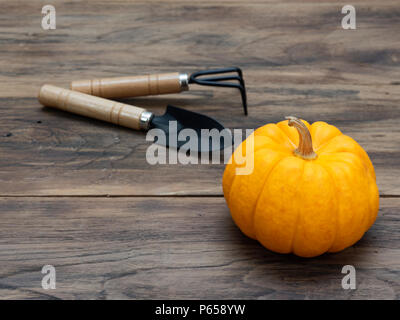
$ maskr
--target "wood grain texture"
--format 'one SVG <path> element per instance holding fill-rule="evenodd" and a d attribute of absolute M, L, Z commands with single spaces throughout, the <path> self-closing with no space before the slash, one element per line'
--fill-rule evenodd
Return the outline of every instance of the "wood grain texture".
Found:
<path fill-rule="evenodd" d="M 116 299 L 144 298 L 371 299 L 400 299 L 399 183 L 400 169 L 400 40 L 400 7 L 397 1 L 352 1 L 357 11 L 357 30 L 342 30 L 341 4 L 332 0 L 286 1 L 154 1 L 51 1 L 57 11 L 57 29 L 46 31 L 41 29 L 41 1 L 0 1 L 0 298 L 28 298 L 32 299 L 77 298 Z M 359 142 L 369 154 L 375 167 L 381 196 L 381 208 L 377 222 L 358 244 L 342 252 L 309 260 L 271 253 L 243 235 L 233 224 L 222 196 L 221 182 L 224 165 L 150 165 L 146 160 L 147 143 L 143 133 L 40 106 L 37 96 L 40 86 L 47 82 L 67 89 L 71 80 L 172 72 L 186 72 L 237 65 L 243 69 L 248 91 L 249 116 L 244 118 L 238 91 L 193 85 L 189 91 L 180 94 L 119 100 L 161 114 L 167 104 L 177 105 L 215 118 L 228 128 L 256 128 L 266 123 L 279 121 L 290 114 L 311 121 L 323 120 L 333 124 Z M 57 269 L 57 291 L 45 291 L 40 288 L 43 264 L 54 264 Z M 347 292 L 341 288 L 341 267 L 348 263 L 357 268 L 357 290 Z"/>
<path fill-rule="evenodd" d="M 334 2 L 293 2 L 251 3 L 229 2 L 218 4 L 207 2 L 192 4 L 168 2 L 93 2 L 90 6 L 80 2 L 54 2 L 57 9 L 57 30 L 41 30 L 35 1 L 22 6 L 2 1 L 0 42 L 2 47 L 0 65 L 0 181 L 0 195 L 138 195 L 197 194 L 222 195 L 221 180 L 224 165 L 152 166 L 146 162 L 145 153 L 149 145 L 143 133 L 134 132 L 80 117 L 41 108 L 36 98 L 39 87 L 45 82 L 67 87 L 73 79 L 179 71 L 188 73 L 204 68 L 236 65 L 243 68 L 248 90 L 249 117 L 242 117 L 239 92 L 228 89 L 216 89 L 194 85 L 189 92 L 165 96 L 122 100 L 159 114 L 163 113 L 167 103 L 202 112 L 217 119 L 228 128 L 255 128 L 269 122 L 276 122 L 291 114 L 311 121 L 324 120 L 335 125 L 358 141 L 368 152 L 376 168 L 380 192 L 384 195 L 400 195 L 400 189 L 397 178 L 400 174 L 399 148 L 400 48 L 397 29 L 400 10 L 396 2 L 361 2 L 357 4 L 357 30 L 343 30 L 340 25 L 341 18 L 340 7 Z"/>
<path fill-rule="evenodd" d="M 88 198 L 56 198 L 1 198 L 0 241 L 0 297 L 16 298 L 111 299 L 173 298 L 232 299 L 400 299 L 400 282 L 399 213 L 400 199 L 382 199 L 380 215 L 375 224 L 356 245 L 338 254 L 328 254 L 312 259 L 307 259 L 272 253 L 256 242 L 244 236 L 233 223 L 222 198 Z M 55 265 L 57 278 L 57 290 L 42 290 L 41 285 L 41 267 L 46 264 Z M 343 265 L 353 265 L 357 272 L 357 290 L 343 290 L 341 286 Z"/>

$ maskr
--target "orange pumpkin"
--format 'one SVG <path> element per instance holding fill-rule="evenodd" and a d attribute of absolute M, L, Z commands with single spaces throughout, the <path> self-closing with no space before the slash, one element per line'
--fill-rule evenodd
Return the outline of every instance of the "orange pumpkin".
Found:
<path fill-rule="evenodd" d="M 348 136 L 343 134 L 335 127 L 324 122 L 316 122 L 311 125 L 305 121 L 289 116 L 289 120 L 263 126 L 254 131 L 234 152 L 230 162 L 226 167 L 223 178 L 223 192 L 234 221 L 241 231 L 249 237 L 257 240 L 268 249 L 280 253 L 292 253 L 304 257 L 313 257 L 328 252 L 338 252 L 352 245 L 359 240 L 375 221 L 379 207 L 379 197 L 374 168 L 367 154 L 358 143 Z M 238 175 L 236 170 L 245 164 L 234 160 L 243 157 L 248 164 L 254 161 L 254 170 L 249 175 Z M 254 152 L 246 153 L 246 145 L 254 142 Z"/>

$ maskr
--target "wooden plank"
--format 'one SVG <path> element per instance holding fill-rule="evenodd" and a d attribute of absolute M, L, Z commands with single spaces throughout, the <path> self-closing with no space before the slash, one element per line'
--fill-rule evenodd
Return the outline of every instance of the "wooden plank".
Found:
<path fill-rule="evenodd" d="M 336 1 L 283 2 L 270 3 L 260 2 L 229 2 L 217 4 L 213 1 L 187 4 L 166 2 L 127 2 L 91 1 L 90 5 L 77 2 L 53 1 L 57 11 L 57 30 L 43 31 L 40 23 L 40 1 L 29 1 L 23 7 L 4 0 L 2 4 L 0 43 L 2 47 L 0 64 L 1 97 L 21 96 L 26 97 L 36 96 L 38 87 L 45 81 L 66 86 L 70 81 L 84 77 L 125 75 L 168 70 L 192 71 L 196 68 L 201 68 L 225 65 L 237 65 L 262 71 L 262 81 L 266 84 L 275 83 L 284 77 L 292 83 L 311 82 L 315 85 L 327 83 L 388 85 L 399 81 L 399 46 L 397 35 L 399 8 L 396 1 L 362 1 L 356 4 L 357 12 L 357 31 L 342 30 L 341 25 L 341 7 Z"/>
<path fill-rule="evenodd" d="M 356 245 L 336 254 L 328 254 L 312 259 L 306 259 L 269 252 L 256 242 L 246 237 L 234 226 L 223 198 L 64 198 L 0 198 L 0 218 L 0 298 L 46 298 L 81 299 L 150 298 L 273 299 L 400 299 L 400 247 L 398 210 L 400 203 L 398 198 L 382 199 L 379 217 L 375 224 Z M 41 269 L 46 263 L 56 267 L 56 290 L 42 290 L 41 285 Z M 343 290 L 341 286 L 342 277 L 341 270 L 344 265 L 352 265 L 356 268 L 357 290 Z"/>
<path fill-rule="evenodd" d="M 145 134 L 54 110 L 41 108 L 35 99 L 2 99 L 2 105 L 7 107 L 0 108 L 0 154 L 0 195 L 123 195 L 214 194 L 221 195 L 221 179 L 225 164 L 199 164 L 185 165 L 181 164 L 151 165 L 146 159 L 146 152 L 151 143 L 145 141 Z M 298 90 L 285 89 L 282 97 L 279 89 L 264 88 L 268 91 L 273 91 L 277 98 L 269 97 L 268 93 L 258 98 L 269 99 L 251 105 L 249 117 L 245 118 L 241 115 L 239 96 L 231 97 L 229 92 L 216 92 L 210 103 L 214 105 L 202 108 L 205 98 L 197 100 L 186 95 L 179 104 L 192 110 L 200 109 L 205 113 L 219 120 L 228 128 L 255 128 L 269 122 L 281 121 L 285 115 L 296 115 L 312 122 L 322 119 L 335 125 L 362 145 L 369 154 L 376 168 L 378 185 L 382 195 L 400 195 L 400 189 L 396 179 L 400 174 L 399 150 L 400 146 L 400 128 L 397 124 L 400 120 L 400 109 L 396 106 L 397 102 L 388 100 L 377 100 L 366 103 L 359 99 L 359 94 L 350 94 L 345 98 L 331 98 L 317 95 L 306 99 L 299 98 Z M 159 98 L 149 101 L 142 99 L 140 105 L 147 105 L 154 111 L 155 107 L 150 107 L 150 103 L 158 103 L 160 109 L 169 102 L 169 98 Z M 231 101 L 232 112 L 227 113 L 224 104 L 227 100 Z M 336 89 L 317 89 L 335 93 Z M 310 87 L 303 92 L 315 89 Z"/>
<path fill-rule="evenodd" d="M 192 90 L 180 95 L 124 100 L 159 113 L 170 103 L 213 116 L 229 128 L 256 128 L 266 123 L 280 121 L 285 115 L 297 115 L 310 121 L 325 120 L 335 125 L 358 141 L 369 153 L 376 168 L 380 192 L 384 195 L 400 195 L 397 179 L 400 173 L 399 143 L 400 51 L 397 28 L 399 9 L 396 1 L 356 2 L 358 29 L 354 31 L 342 30 L 340 8 L 335 1 L 282 2 L 242 2 L 232 1 L 220 3 L 208 2 L 185 4 L 181 2 L 119 2 L 93 1 L 89 6 L 79 2 L 54 1 L 57 11 L 57 30 L 43 31 L 40 25 L 39 2 L 31 1 L 23 6 L 5 0 L 0 17 L 0 85 L 0 195 L 166 195 L 171 194 L 202 195 L 221 195 L 221 178 L 224 165 L 173 165 L 151 166 L 146 161 L 145 155 L 148 145 L 144 134 L 64 113 L 41 108 L 35 98 L 40 85 L 46 82 L 67 87 L 70 80 L 86 77 L 121 75 L 180 70 L 190 72 L 209 67 L 236 65 L 243 67 L 248 87 L 250 117 L 242 117 L 239 94 L 227 89 L 212 89 L 193 85 Z"/>

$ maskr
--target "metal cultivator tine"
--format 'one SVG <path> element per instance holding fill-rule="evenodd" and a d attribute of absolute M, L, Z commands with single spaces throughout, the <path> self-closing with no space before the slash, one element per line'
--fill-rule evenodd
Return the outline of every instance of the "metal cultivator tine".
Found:
<path fill-rule="evenodd" d="M 245 84 L 243 77 L 243 74 L 241 69 L 237 67 L 231 67 L 229 68 L 225 68 L 199 71 L 192 74 L 189 79 L 189 83 L 195 83 L 199 85 L 236 88 L 240 90 L 242 100 L 242 104 L 244 109 L 244 114 L 247 115 L 248 114 L 247 107 L 247 98 Z M 227 73 L 237 73 L 237 75 L 218 76 L 206 77 L 212 75 L 224 74 Z M 229 82 L 226 81 L 236 81 L 239 83 Z"/>

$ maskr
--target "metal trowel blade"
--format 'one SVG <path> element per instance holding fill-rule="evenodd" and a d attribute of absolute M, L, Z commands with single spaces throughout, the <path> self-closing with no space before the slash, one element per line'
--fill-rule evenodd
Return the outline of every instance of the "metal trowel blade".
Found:
<path fill-rule="evenodd" d="M 200 152 L 208 152 L 216 150 L 222 150 L 226 147 L 232 145 L 232 136 L 219 122 L 207 116 L 194 112 L 168 105 L 165 114 L 161 116 L 154 116 L 151 122 L 150 128 L 158 128 L 165 132 L 166 139 L 157 139 L 155 143 L 178 149 L 184 148 L 186 150 L 190 149 L 191 151 Z M 204 133 L 209 131 L 209 135 Z"/>

